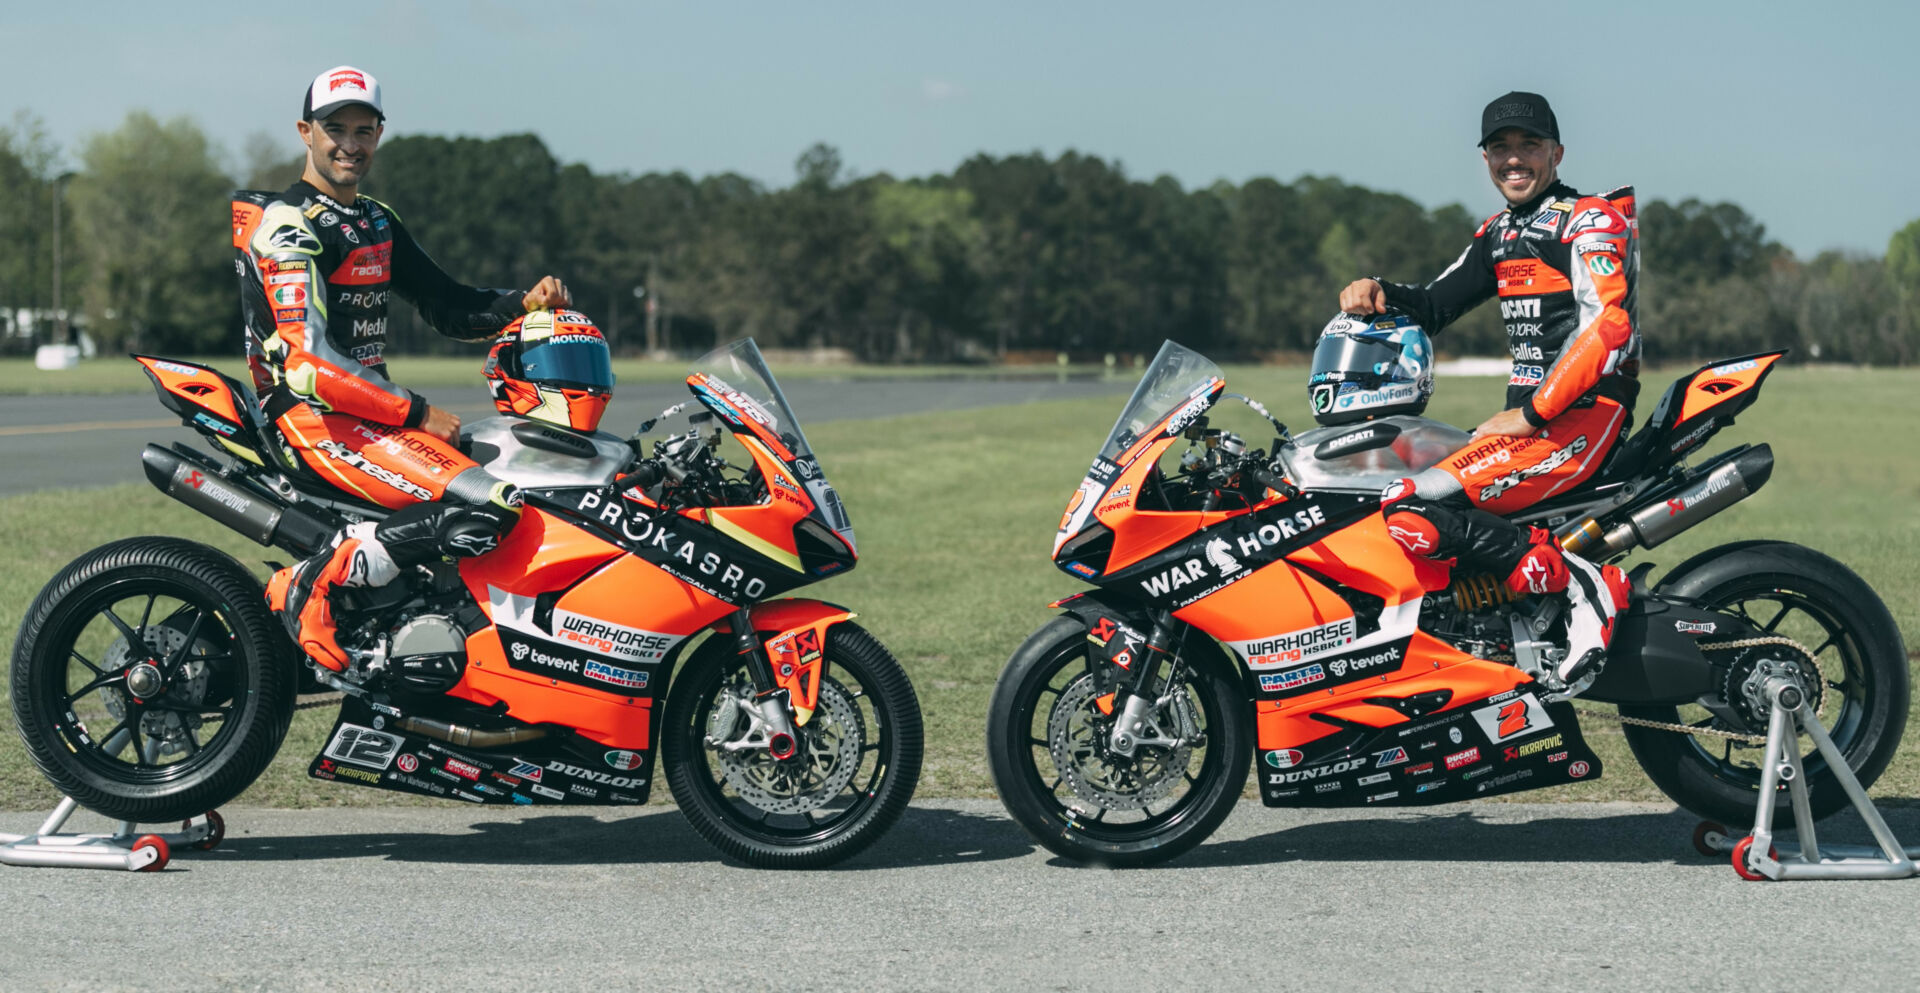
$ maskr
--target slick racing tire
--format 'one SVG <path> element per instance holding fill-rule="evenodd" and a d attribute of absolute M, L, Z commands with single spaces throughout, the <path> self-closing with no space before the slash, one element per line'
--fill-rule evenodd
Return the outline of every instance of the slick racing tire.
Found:
<path fill-rule="evenodd" d="M 147 537 L 117 541 L 84 554 L 55 577 L 31 603 L 17 637 L 11 665 L 12 706 L 18 729 L 36 766 L 57 788 L 80 804 L 110 818 L 145 823 L 183 820 L 206 813 L 238 796 L 270 763 L 287 731 L 294 707 L 294 674 L 283 633 L 265 605 L 262 586 L 235 560 L 207 546 L 179 539 Z"/>
<path fill-rule="evenodd" d="M 1908 714 L 1909 674 L 1902 636 L 1882 601 L 1863 580 L 1842 564 L 1819 552 L 1789 543 L 1763 542 L 1725 546 L 1707 551 L 1676 568 L 1659 586 L 1660 593 L 1681 596 L 1796 642 L 1814 654 L 1824 688 L 1817 717 L 1864 787 L 1870 786 L 1890 763 L 1902 735 Z M 1623 730 L 1632 752 L 1654 783 L 1677 804 L 1705 818 L 1731 824 L 1751 823 L 1758 797 L 1763 747 L 1627 724 Z M 1848 798 L 1825 759 L 1815 752 L 1811 738 L 1799 737 L 1812 815 L 1821 819 L 1848 806 Z M 1700 707 L 1622 706 L 1623 715 L 1663 722 L 1728 727 Z M 1774 827 L 1792 827 L 1791 804 L 1776 805 Z M 1757 719 L 1739 731 L 1765 735 L 1765 719 Z"/>
<path fill-rule="evenodd" d="M 1041 844 L 1068 859 L 1117 867 L 1145 866 L 1173 859 L 1206 839 L 1235 807 L 1249 771 L 1251 711 L 1242 684 L 1216 645 L 1203 637 L 1190 637 L 1183 648 L 1182 688 L 1198 717 L 1204 743 L 1181 750 L 1141 745 L 1131 759 L 1110 755 L 1104 740 L 1111 725 L 1085 682 L 1094 678 L 1089 662 L 1086 624 L 1075 617 L 1061 616 L 1040 628 L 1015 652 L 997 682 L 988 710 L 987 743 L 991 772 L 1001 799 L 1011 816 Z M 1055 756 L 1064 754 L 1071 769 L 1063 768 Z M 1160 678 L 1165 681 L 1170 667 L 1163 664 Z"/>
<path fill-rule="evenodd" d="M 855 623 L 842 622 L 827 630 L 825 664 L 818 704 L 788 759 L 775 759 L 766 745 L 729 750 L 713 744 L 742 743 L 751 724 L 741 705 L 753 696 L 746 658 L 736 653 L 731 636 L 709 637 L 674 678 L 665 710 L 662 749 L 669 785 L 680 808 L 698 834 L 731 858 L 762 868 L 808 869 L 831 865 L 859 853 L 889 829 L 904 812 L 916 786 L 923 756 L 923 725 L 917 697 L 904 671 L 883 645 Z"/>

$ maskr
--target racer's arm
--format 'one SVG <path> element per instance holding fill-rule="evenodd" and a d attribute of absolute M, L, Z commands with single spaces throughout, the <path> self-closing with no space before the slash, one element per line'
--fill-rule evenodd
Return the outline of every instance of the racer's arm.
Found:
<path fill-rule="evenodd" d="M 1425 286 L 1397 284 L 1375 277 L 1383 292 L 1389 309 L 1402 311 L 1410 315 L 1430 333 L 1439 331 L 1494 294 L 1496 285 L 1490 246 L 1485 236 L 1494 218 L 1489 218 L 1476 232 L 1473 240 L 1447 269 Z"/>
<path fill-rule="evenodd" d="M 266 343 L 267 356 L 281 382 L 294 393 L 319 407 L 389 425 L 418 427 L 427 415 L 428 405 L 420 396 L 396 386 L 374 368 L 364 366 L 329 336 L 326 281 L 320 270 L 321 244 L 300 211 L 281 202 L 269 206 L 249 247 L 259 268 L 276 330 Z"/>
<path fill-rule="evenodd" d="M 1565 238 L 1570 244 L 1568 276 L 1578 309 L 1577 330 L 1567 341 L 1540 386 L 1521 409 L 1528 422 L 1538 428 L 1560 414 L 1617 368 L 1633 337 L 1633 327 L 1625 305 L 1630 291 L 1628 260 L 1628 223 L 1610 203 L 1598 197 L 1579 200 Z"/>
<path fill-rule="evenodd" d="M 402 298 L 412 303 L 429 324 L 442 335 L 464 341 L 479 341 L 493 337 L 525 311 L 523 291 L 476 288 L 456 281 L 437 265 L 417 243 L 391 208 L 385 208 L 392 229 L 391 286 Z"/>

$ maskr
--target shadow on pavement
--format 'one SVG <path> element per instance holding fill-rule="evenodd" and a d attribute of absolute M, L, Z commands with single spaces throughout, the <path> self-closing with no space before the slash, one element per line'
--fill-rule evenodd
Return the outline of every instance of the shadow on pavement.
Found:
<path fill-rule="evenodd" d="M 296 861 L 345 858 L 381 857 L 395 861 L 477 865 L 489 864 L 566 865 L 705 863 L 732 862 L 698 835 L 674 807 L 662 807 L 610 822 L 586 815 L 529 816 L 523 819 L 473 822 L 465 835 L 453 829 L 443 832 L 379 832 L 321 835 L 229 835 L 214 852 L 178 852 L 186 858 L 174 866 L 187 869 L 193 861 Z M 995 861 L 1021 857 L 1033 850 L 1023 833 L 1003 819 L 959 811 L 910 808 L 895 825 L 864 852 L 833 868 L 840 870 L 861 870 Z"/>
<path fill-rule="evenodd" d="M 1693 848 L 1692 835 L 1701 818 L 1679 809 L 1666 813 L 1579 814 L 1565 817 L 1547 816 L 1519 822 L 1487 819 L 1485 808 L 1414 816 L 1331 818 L 1233 841 L 1207 842 L 1164 865 L 1168 868 L 1266 865 L 1290 862 L 1532 862 L 1685 863 L 1726 863 L 1728 856 L 1705 857 Z M 1849 810 L 1816 824 L 1820 843 L 1873 845 L 1872 834 L 1856 814 Z M 1920 845 L 1920 806 L 1890 798 L 1880 802 L 1881 813 L 1902 845 Z M 1751 823 L 1729 826 L 1730 836 L 1741 837 L 1751 829 Z M 1050 865 L 1074 866 L 1070 860 L 1053 858 Z M 1780 831 L 1775 837 L 1793 838 L 1792 831 Z"/>

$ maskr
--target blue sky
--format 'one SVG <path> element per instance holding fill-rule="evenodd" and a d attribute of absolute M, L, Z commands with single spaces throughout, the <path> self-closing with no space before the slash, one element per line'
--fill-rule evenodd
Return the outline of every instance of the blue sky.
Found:
<path fill-rule="evenodd" d="M 776 186 L 790 182 L 794 157 L 815 140 L 836 144 L 851 169 L 906 176 L 949 171 L 971 154 L 1078 151 L 1120 161 L 1135 178 L 1170 174 L 1189 187 L 1268 174 L 1287 181 L 1309 172 L 1404 194 L 1428 206 L 1460 201 L 1477 214 L 1500 206 L 1473 146 L 1480 107 L 1507 89 L 1535 89 L 1553 100 L 1568 148 L 1563 177 L 1589 191 L 1632 181 L 1646 198 L 1733 200 L 1802 257 L 1829 247 L 1880 254 L 1892 232 L 1918 217 L 1920 64 L 1907 49 L 1920 34 L 1920 3 L 1320 3 L 906 3 L 424 3 L 343 4 L 63 3 L 0 0 L 0 121 L 22 108 L 40 116 L 63 144 L 117 125 L 130 109 L 192 117 L 235 155 L 252 132 L 270 131 L 291 149 L 301 87 L 318 71 L 345 62 L 374 72 L 387 92 L 390 135 L 538 133 L 558 157 L 604 171 L 736 171 Z"/>

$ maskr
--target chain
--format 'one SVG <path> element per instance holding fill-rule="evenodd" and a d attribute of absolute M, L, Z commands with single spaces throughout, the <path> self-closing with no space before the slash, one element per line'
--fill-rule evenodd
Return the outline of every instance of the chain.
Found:
<path fill-rule="evenodd" d="M 1608 712 L 1582 707 L 1577 711 L 1585 717 L 1679 733 L 1721 738 L 1757 746 L 1766 743 L 1765 735 L 1752 735 L 1712 728 L 1634 718 L 1615 712 Z M 1795 650 L 1813 666 L 1815 683 L 1820 690 L 1815 696 L 1814 717 L 1818 717 L 1824 704 L 1824 676 L 1813 653 L 1792 639 L 1783 636 L 1773 635 L 1712 644 L 1700 643 L 1696 646 L 1703 651 L 1731 650 L 1769 644 L 1785 645 Z"/>
<path fill-rule="evenodd" d="M 336 691 L 324 691 L 314 693 L 302 694 L 296 697 L 295 710 L 305 710 L 334 705 L 340 702 L 343 698 L 343 694 Z"/>

